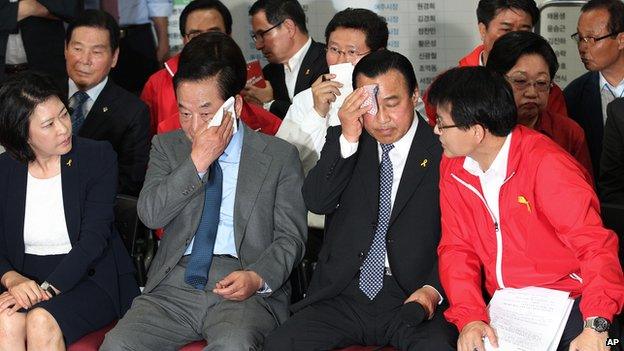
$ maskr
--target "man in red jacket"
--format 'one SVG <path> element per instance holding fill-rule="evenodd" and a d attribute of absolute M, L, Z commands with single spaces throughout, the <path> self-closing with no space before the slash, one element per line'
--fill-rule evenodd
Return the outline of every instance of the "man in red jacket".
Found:
<path fill-rule="evenodd" d="M 430 101 L 436 105 L 438 113 L 435 129 L 445 150 L 440 169 L 440 202 L 442 218 L 442 237 L 438 249 L 440 278 L 450 304 L 444 316 L 459 329 L 458 351 L 484 350 L 483 336 L 496 345 L 496 335 L 489 323 L 489 318 L 482 292 L 482 268 L 488 295 L 492 296 L 497 289 L 539 287 L 569 292 L 575 302 L 559 345 L 559 350 L 606 350 L 607 329 L 624 304 L 624 279 L 617 254 L 617 239 L 614 233 L 603 227 L 599 211 L 600 207 L 589 178 L 574 159 L 546 136 L 517 124 L 517 115 L 512 89 L 503 77 L 483 67 L 454 68 L 440 76 L 431 86 Z"/>
<path fill-rule="evenodd" d="M 164 68 L 152 75 L 144 87 L 140 97 L 149 106 L 151 119 L 151 133 L 156 134 L 180 128 L 178 113 L 178 107 L 173 86 L 173 77 L 177 71 L 179 62 L 179 53 L 167 61 Z M 185 7 L 180 16 L 179 26 L 184 45 L 199 34 L 211 31 L 217 31 L 231 35 L 232 23 L 232 17 L 227 7 L 218 0 L 194 0 Z M 281 120 L 272 114 L 255 107 L 244 104 L 241 117 L 249 127 L 267 134 L 274 135 L 280 126 Z"/>

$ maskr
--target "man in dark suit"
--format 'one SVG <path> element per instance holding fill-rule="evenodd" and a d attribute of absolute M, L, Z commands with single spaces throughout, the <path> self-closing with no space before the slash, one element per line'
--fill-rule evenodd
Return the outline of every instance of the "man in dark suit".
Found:
<path fill-rule="evenodd" d="M 593 173 L 597 180 L 600 173 L 600 161 L 603 144 L 604 125 L 607 118 L 606 109 L 608 104 L 616 98 L 624 96 L 624 3 L 619 0 L 591 0 L 582 7 L 576 33 L 571 37 L 578 42 L 578 48 L 581 59 L 588 72 L 571 82 L 564 91 L 569 116 L 575 120 L 584 130 L 588 144 L 593 167 Z"/>
<path fill-rule="evenodd" d="M 605 126 L 604 141 L 600 166 L 601 173 L 599 178 L 600 196 L 601 201 L 613 204 L 624 205 L 624 98 L 619 98 L 611 102 L 607 107 L 607 120 Z"/>
<path fill-rule="evenodd" d="M 444 319 L 440 305 L 443 301 L 438 275 L 436 250 L 440 236 L 440 223 L 438 181 L 438 165 L 441 158 L 441 146 L 430 127 L 415 117 L 414 109 L 418 98 L 418 88 L 412 66 L 407 58 L 395 52 L 380 50 L 367 55 L 356 66 L 353 74 L 355 91 L 347 97 L 338 113 L 342 125 L 329 128 L 320 160 L 307 176 L 303 188 L 304 199 L 310 211 L 331 216 L 326 227 L 325 241 L 306 298 L 292 307 L 295 315 L 268 337 L 265 349 L 270 350 L 315 350 L 345 347 L 353 344 L 374 345 L 391 345 L 402 350 L 453 350 L 457 333 Z M 370 102 L 378 104 L 378 113 L 371 109 Z M 366 87 L 371 84 L 377 85 L 378 93 Z"/>
<path fill-rule="evenodd" d="M 69 22 L 82 8 L 82 2 L 78 0 L 24 0 L 18 1 L 2 0 L 0 4 L 0 81 L 2 81 L 5 74 L 9 74 L 30 68 L 39 70 L 62 77 L 65 73 L 63 54 L 63 39 L 65 35 L 63 21 Z M 9 56 L 5 56 L 8 52 Z"/>
<path fill-rule="evenodd" d="M 137 196 L 143 184 L 149 153 L 149 112 L 147 106 L 138 98 L 118 86 L 108 78 L 109 70 L 116 65 L 118 55 L 119 29 L 113 17 L 105 12 L 97 10 L 86 10 L 68 26 L 65 51 L 67 72 L 69 77 L 67 85 L 70 109 L 72 109 L 72 122 L 74 134 L 91 139 L 109 141 L 117 153 L 119 168 L 119 193 Z"/>
<path fill-rule="evenodd" d="M 266 88 L 260 88 L 249 84 L 244 91 L 246 100 L 263 106 L 268 110 L 279 117 L 284 118 L 294 96 L 301 91 L 309 88 L 320 75 L 329 71 L 325 58 L 325 46 L 312 40 L 308 35 L 305 14 L 299 2 L 295 0 L 257 0 L 249 10 L 256 49 L 261 51 L 269 62 L 263 69 L 263 75 L 267 81 Z"/>

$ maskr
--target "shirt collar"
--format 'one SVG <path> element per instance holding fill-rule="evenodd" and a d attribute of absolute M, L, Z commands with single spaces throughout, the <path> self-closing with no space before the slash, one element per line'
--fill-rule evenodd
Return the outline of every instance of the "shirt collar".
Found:
<path fill-rule="evenodd" d="M 479 54 L 479 59 L 478 63 L 481 67 L 485 66 L 483 58 L 484 53 L 483 49 Z"/>
<path fill-rule="evenodd" d="M 299 68 L 302 62 L 304 57 L 311 45 L 312 40 L 310 36 L 307 41 L 302 48 L 298 51 L 290 58 L 285 66 L 285 68 L 291 72 L 296 72 Z"/>
<path fill-rule="evenodd" d="M 397 141 L 393 143 L 394 147 L 393 150 L 396 150 L 399 154 L 404 155 L 408 155 L 419 121 L 418 115 L 415 111 L 413 121 L 410 127 L 404 136 Z M 378 141 L 378 146 L 380 149 L 380 144 Z"/>
<path fill-rule="evenodd" d="M 92 88 L 86 91 L 87 94 L 92 101 L 96 101 L 99 95 L 102 91 L 108 80 L 108 75 L 105 79 Z M 75 83 L 70 77 L 68 80 L 69 81 L 68 90 L 68 98 L 70 98 L 79 90 L 80 90 Z"/>
<path fill-rule="evenodd" d="M 238 119 L 234 122 L 238 124 L 238 128 L 236 133 L 234 133 L 228 145 L 221 156 L 219 157 L 219 161 L 223 162 L 234 163 L 239 163 L 242 147 L 242 143 L 244 134 L 244 130 L 242 122 Z"/>
<path fill-rule="evenodd" d="M 464 161 L 463 168 L 467 171 L 473 175 L 478 177 L 484 175 L 489 175 L 504 179 L 506 177 L 507 169 L 512 133 L 510 133 L 506 138 L 502 146 L 494 160 L 490 166 L 487 171 L 483 172 L 480 167 L 478 162 L 472 158 L 468 156 L 466 156 Z"/>
<path fill-rule="evenodd" d="M 620 81 L 617 86 L 614 86 L 609 83 L 603 75 L 602 72 L 599 72 L 599 79 L 600 91 L 603 91 L 604 89 L 608 89 L 613 93 L 614 97 L 618 98 L 623 96 L 624 94 L 624 80 Z"/>

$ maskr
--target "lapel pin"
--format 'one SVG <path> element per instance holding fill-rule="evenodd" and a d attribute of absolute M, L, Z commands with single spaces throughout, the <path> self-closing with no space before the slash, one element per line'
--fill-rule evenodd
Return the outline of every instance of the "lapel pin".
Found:
<path fill-rule="evenodd" d="M 421 165 L 420 163 L 421 167 L 426 167 L 428 162 L 428 159 L 424 159 L 421 163 Z"/>
<path fill-rule="evenodd" d="M 103 107 L 103 111 L 104 113 L 108 111 L 108 107 Z"/>
<path fill-rule="evenodd" d="M 67 166 L 70 167 L 71 167 L 72 163 L 72 159 L 69 159 L 66 163 Z"/>
<path fill-rule="evenodd" d="M 531 213 L 531 209 L 529 201 L 523 196 L 521 194 L 517 199 L 518 203 L 526 205 L 528 212 Z"/>
<path fill-rule="evenodd" d="M 309 75 L 310 73 L 310 69 L 308 68 L 307 70 L 306 68 L 305 75 Z"/>

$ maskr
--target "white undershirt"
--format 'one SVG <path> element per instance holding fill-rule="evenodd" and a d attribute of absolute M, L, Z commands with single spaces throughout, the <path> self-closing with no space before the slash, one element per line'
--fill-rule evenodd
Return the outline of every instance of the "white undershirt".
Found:
<path fill-rule="evenodd" d="M 27 182 L 26 202 L 24 220 L 24 239 L 25 253 L 33 255 L 56 255 L 68 253 L 72 248 L 65 219 L 62 190 L 61 173 L 49 179 L 40 179 L 33 177 L 29 172 Z"/>

